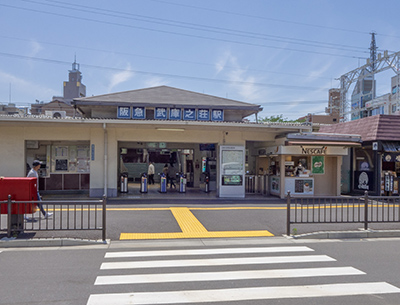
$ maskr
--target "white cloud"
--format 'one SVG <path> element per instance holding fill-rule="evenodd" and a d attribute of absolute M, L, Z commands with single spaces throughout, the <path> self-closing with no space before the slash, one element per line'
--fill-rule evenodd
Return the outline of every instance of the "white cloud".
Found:
<path fill-rule="evenodd" d="M 30 82 L 24 79 L 8 73 L 0 71 L 0 82 L 1 86 L 0 95 L 0 102 L 9 101 L 10 86 L 11 84 L 11 102 L 26 103 L 33 103 L 32 96 L 36 99 L 45 101 L 50 100 L 53 95 L 59 95 L 59 92 L 52 89 L 41 86 L 39 84 Z"/>
<path fill-rule="evenodd" d="M 334 61 L 326 61 L 325 60 L 324 65 L 316 65 L 319 67 L 316 69 L 310 71 L 312 72 L 308 73 L 308 77 L 304 80 L 308 81 L 315 82 L 316 78 L 326 78 L 327 72 L 331 71 L 332 70 L 331 68 Z"/>
<path fill-rule="evenodd" d="M 216 62 L 215 66 L 217 73 L 224 72 L 224 76 L 228 78 L 231 82 L 230 86 L 240 95 L 240 97 L 246 101 L 253 101 L 261 97 L 260 92 L 254 84 L 254 83 L 258 82 L 257 78 L 253 75 L 249 75 L 249 74 L 246 68 L 242 68 L 238 62 L 237 58 L 230 53 L 232 52 L 225 52 Z"/>
<path fill-rule="evenodd" d="M 225 67 L 228 61 L 229 61 L 232 56 L 230 52 L 228 51 L 226 51 L 217 61 L 215 64 L 216 74 L 218 74 L 225 69 Z"/>
<path fill-rule="evenodd" d="M 39 42 L 35 41 L 31 41 L 30 46 L 31 44 L 31 50 L 30 48 L 29 56 L 33 57 L 37 55 L 42 49 L 43 51 L 43 48 L 41 44 Z"/>
<path fill-rule="evenodd" d="M 144 86 L 147 87 L 155 87 L 165 85 L 169 84 L 168 83 L 167 81 L 160 77 L 152 77 L 144 81 Z"/>
<path fill-rule="evenodd" d="M 130 64 L 129 63 L 127 67 L 124 71 L 118 72 L 116 73 L 111 76 L 110 83 L 108 87 L 108 92 L 110 92 L 114 89 L 113 88 L 120 84 L 125 82 L 132 78 L 134 75 L 134 74 L 131 70 Z"/>

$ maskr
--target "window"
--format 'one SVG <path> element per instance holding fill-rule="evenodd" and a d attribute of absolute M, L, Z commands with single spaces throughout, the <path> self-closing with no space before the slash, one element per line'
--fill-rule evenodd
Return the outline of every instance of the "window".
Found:
<path fill-rule="evenodd" d="M 364 149 L 360 148 L 356 148 L 355 151 L 355 167 L 356 165 L 355 171 L 374 171 L 373 154 L 372 150 Z"/>

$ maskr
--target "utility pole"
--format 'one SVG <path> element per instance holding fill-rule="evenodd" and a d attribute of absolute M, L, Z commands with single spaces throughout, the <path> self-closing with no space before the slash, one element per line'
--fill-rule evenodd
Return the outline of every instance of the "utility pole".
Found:
<path fill-rule="evenodd" d="M 376 59 L 377 49 L 375 37 L 376 33 L 374 32 L 369 33 L 373 36 L 371 37 L 370 50 L 370 60 L 371 72 L 374 72 L 376 69 L 376 62 L 375 64 L 377 57 Z"/>
<path fill-rule="evenodd" d="M 370 53 L 370 58 L 372 77 L 372 95 L 371 100 L 374 100 L 376 97 L 375 78 L 376 67 L 377 53 L 377 49 L 375 37 L 376 33 L 374 32 L 370 32 L 371 36 Z"/>

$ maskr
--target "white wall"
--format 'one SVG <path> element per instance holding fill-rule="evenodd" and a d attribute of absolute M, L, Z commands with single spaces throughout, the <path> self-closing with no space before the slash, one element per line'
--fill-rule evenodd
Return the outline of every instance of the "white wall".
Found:
<path fill-rule="evenodd" d="M 257 141 L 274 141 L 276 134 L 284 131 L 277 129 L 255 128 L 244 125 L 239 127 L 224 123 L 218 124 L 196 124 L 189 122 L 182 123 L 166 122 L 161 127 L 160 122 L 135 124 L 131 122 L 123 123 L 105 120 L 107 131 L 107 196 L 116 196 L 118 185 L 118 160 L 119 156 L 118 147 L 118 142 L 163 142 L 176 143 L 193 147 L 193 143 L 214 143 L 218 145 L 234 145 L 245 146 L 246 140 Z M 73 120 L 24 120 L 20 119 L 13 121 L 0 121 L 0 128 L 0 176 L 25 176 L 26 157 L 25 152 L 25 140 L 31 140 L 46 141 L 54 143 L 58 141 L 86 141 L 95 146 L 95 159 L 91 161 L 90 170 L 90 194 L 97 197 L 104 193 L 104 175 L 105 171 L 104 166 L 105 141 L 104 136 L 103 121 Z M 165 131 L 157 130 L 156 127 L 181 128 L 185 131 Z M 194 158 L 194 164 L 197 159 L 201 162 L 201 152 L 196 148 Z M 199 181 L 200 169 L 195 169 L 195 181 Z"/>

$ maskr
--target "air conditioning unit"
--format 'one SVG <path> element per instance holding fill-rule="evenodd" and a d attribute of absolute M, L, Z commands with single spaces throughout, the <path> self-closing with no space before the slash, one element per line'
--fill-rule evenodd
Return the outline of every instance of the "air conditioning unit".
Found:
<path fill-rule="evenodd" d="M 53 118 L 65 118 L 66 116 L 66 111 L 45 111 L 45 115 L 48 116 L 49 116 Z"/>

